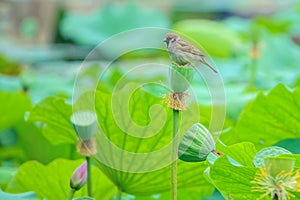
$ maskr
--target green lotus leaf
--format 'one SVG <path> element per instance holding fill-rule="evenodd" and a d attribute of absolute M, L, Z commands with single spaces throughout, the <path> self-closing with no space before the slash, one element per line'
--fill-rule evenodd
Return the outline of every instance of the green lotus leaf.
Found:
<path fill-rule="evenodd" d="M 29 122 L 20 122 L 13 128 L 17 133 L 18 139 L 17 148 L 21 151 L 24 158 L 22 159 L 23 163 L 26 160 L 35 160 L 41 163 L 46 164 L 58 158 L 75 159 L 79 159 L 81 155 L 76 152 L 76 144 L 70 144 L 66 143 L 62 144 L 54 144 L 50 141 L 44 137 L 42 130 L 33 123 Z"/>
<path fill-rule="evenodd" d="M 6 167 L 2 166 L 1 168 L 0 166 L 0 186 L 7 184 L 12 178 L 14 173 L 15 173 L 17 169 L 13 167 Z"/>
<path fill-rule="evenodd" d="M 28 192 L 17 194 L 12 194 L 4 192 L 0 189 L 0 199 L 7 200 L 38 200 L 38 198 L 34 192 Z"/>
<path fill-rule="evenodd" d="M 260 149 L 266 147 L 273 145 L 282 140 L 288 139 L 299 138 L 300 134 L 300 87 L 299 87 L 292 91 L 288 89 L 280 83 L 267 94 L 260 93 L 253 102 L 249 103 L 244 109 L 237 123 L 235 131 L 241 141 L 249 141 L 254 143 L 256 147 Z"/>
<path fill-rule="evenodd" d="M 254 144 L 249 142 L 242 142 L 240 143 L 235 144 L 228 146 L 223 147 L 225 146 L 218 145 L 218 151 L 220 151 L 226 155 L 228 157 L 232 164 L 243 166 L 246 166 L 253 167 L 253 159 L 257 151 L 255 148 Z"/>
<path fill-rule="evenodd" d="M 170 118 L 172 117 L 172 110 L 162 106 L 162 99 L 147 92 L 139 84 L 131 83 L 124 88 L 116 86 L 117 89 L 111 94 L 100 92 L 88 92 L 79 97 L 79 98 L 72 108 L 76 111 L 85 110 L 95 111 L 98 120 L 98 124 L 101 134 L 95 134 L 97 149 L 97 153 L 94 160 L 97 167 L 117 186 L 124 192 L 136 195 L 142 195 L 155 194 L 169 190 L 169 180 L 170 172 L 169 168 L 172 137 L 172 126 Z M 76 134 L 73 129 L 70 120 L 71 114 L 71 107 L 65 103 L 62 99 L 56 98 L 48 98 L 36 105 L 31 114 L 30 120 L 42 121 L 46 126 L 48 132 L 53 134 L 48 137 L 63 142 L 72 142 L 76 141 Z M 207 165 L 206 163 L 186 163 L 179 160 L 178 167 L 178 188 L 184 188 L 191 187 L 199 189 L 203 187 L 213 188 L 203 177 L 203 172 Z M 199 122 L 199 106 L 196 104 L 191 104 L 185 112 L 182 112 L 180 126 L 179 138 L 181 138 L 188 128 L 194 123 Z M 206 117 L 207 113 L 203 112 L 202 117 Z"/>
<path fill-rule="evenodd" d="M 47 97 L 36 105 L 34 107 L 30 112 L 29 116 L 28 121 L 38 121 L 43 123 L 43 134 L 50 142 L 54 144 L 69 143 L 73 144 L 77 142 L 77 137 L 75 132 L 70 121 L 71 114 L 72 112 L 72 108 L 70 104 L 65 103 L 64 99 L 52 97 Z"/>
<path fill-rule="evenodd" d="M 296 159 L 291 157 L 268 157 L 264 159 L 264 161 L 265 165 L 267 174 L 272 175 L 270 176 L 275 177 L 278 175 L 283 172 L 285 172 L 285 173 L 293 171 L 295 167 L 295 163 Z"/>
<path fill-rule="evenodd" d="M 222 194 L 225 199 L 256 199 L 260 197 L 264 193 L 263 191 L 259 192 L 253 191 L 254 184 L 250 182 L 254 179 L 257 169 L 253 167 L 239 167 L 231 165 L 225 157 L 221 157 L 223 158 L 219 158 L 211 168 L 210 173 L 210 177 L 213 181 L 214 184 L 217 188 Z M 296 200 L 300 198 L 300 193 L 296 192 L 291 193 L 296 196 L 290 199 L 292 200 Z"/>
<path fill-rule="evenodd" d="M 172 117 L 172 110 L 162 106 L 162 99 L 144 91 L 139 84 L 133 83 L 128 83 L 127 85 L 111 94 L 100 92 L 85 94 L 77 100 L 80 102 L 79 108 L 91 109 L 95 106 L 99 124 L 102 134 L 96 134 L 97 148 L 97 153 L 95 157 L 96 164 L 123 192 L 135 195 L 144 195 L 155 194 L 169 190 L 171 144 L 172 138 L 172 120 L 168 119 Z M 200 189 L 208 184 L 202 174 L 207 165 L 206 163 L 187 163 L 180 161 L 178 163 L 178 188 L 186 188 L 191 187 Z M 183 134 L 191 125 L 199 120 L 198 105 L 193 104 L 184 112 L 182 112 L 180 126 L 180 138 Z M 85 107 L 83 102 L 89 102 Z M 93 99 L 94 104 L 91 104 L 91 99 Z"/>
<path fill-rule="evenodd" d="M 254 186 L 257 186 L 252 182 L 256 174 L 259 170 L 253 164 L 245 166 L 240 165 L 238 166 L 232 162 L 227 156 L 222 156 L 217 159 L 212 166 L 210 166 L 209 170 L 206 174 L 215 186 L 221 193 L 225 199 L 256 199 L 260 197 L 264 192 L 263 190 L 260 192 L 252 190 Z M 254 157 L 255 153 L 250 151 L 250 156 L 247 155 L 247 149 L 250 148 L 237 148 L 237 145 L 248 147 L 252 147 L 249 149 L 253 149 L 253 145 L 250 145 L 250 143 L 238 143 L 238 144 L 225 147 L 231 150 L 228 152 L 235 159 L 242 163 L 242 156 L 245 156 L 247 161 L 245 163 L 247 164 L 252 163 L 251 157 Z M 284 157 L 280 159 L 293 159 L 295 164 L 295 168 L 299 167 L 299 156 L 294 154 L 289 154 L 287 155 L 281 155 L 277 158 Z M 292 192 L 295 197 L 290 199 L 295 200 L 299 198 L 300 194 L 295 192 Z M 240 154 L 240 156 L 235 156 L 239 154 Z M 239 149 L 241 150 L 239 153 Z"/>
<path fill-rule="evenodd" d="M 84 160 L 78 160 L 74 161 L 62 159 L 58 159 L 47 165 L 43 165 L 38 162 L 34 161 L 29 161 L 21 166 L 18 171 L 14 176 L 13 180 L 9 183 L 6 189 L 7 192 L 16 193 L 20 193 L 30 191 L 34 191 L 40 200 L 41 199 L 45 198 L 49 200 L 67 199 L 69 193 L 70 187 L 69 185 L 71 176 L 73 172 L 78 166 L 84 162 Z M 100 170 L 92 166 L 93 182 L 93 190 L 92 195 L 97 199 L 109 200 L 116 192 L 116 187 L 110 182 L 106 176 L 102 174 Z M 83 188 L 75 193 L 75 197 L 87 196 L 87 188 L 86 184 Z"/>
<path fill-rule="evenodd" d="M 96 200 L 94 198 L 88 197 L 80 197 L 78 198 L 73 199 L 75 200 Z"/>
<path fill-rule="evenodd" d="M 121 32 L 138 28 L 151 27 L 169 28 L 170 22 L 162 13 L 157 10 L 145 7 L 137 3 L 130 2 L 121 4 L 111 3 L 107 4 L 100 9 L 93 12 L 89 14 L 71 13 L 66 13 L 66 14 L 60 25 L 62 35 L 67 39 L 71 39 L 76 42 L 80 44 L 91 45 L 96 45 L 110 37 Z M 127 43 L 127 44 L 134 43 L 134 41 L 138 41 L 139 37 L 143 37 L 148 35 L 139 35 L 138 37 L 134 36 L 131 41 L 118 40 L 120 46 Z M 152 38 L 150 34 L 147 40 L 156 40 L 157 38 Z M 115 47 L 110 49 L 106 49 L 106 51 L 114 51 Z M 77 27 L 79 23 L 81 27 L 79 30 Z"/>
<path fill-rule="evenodd" d="M 254 178 L 256 172 L 256 168 L 252 167 L 240 167 L 232 165 L 225 156 L 223 156 L 216 160 L 213 166 L 210 167 L 209 175 L 211 179 L 216 187 L 222 194 L 224 198 L 229 199 L 255 199 L 259 197 L 260 193 L 251 191 L 252 186 L 251 182 Z"/>
<path fill-rule="evenodd" d="M 177 198 L 180 200 L 181 199 L 190 200 L 207 198 L 203 198 L 209 196 L 213 193 L 214 188 L 211 188 L 210 185 L 209 185 L 198 188 L 200 187 L 192 188 L 193 187 L 187 188 L 179 189 Z M 170 192 L 166 192 L 162 193 L 149 196 L 135 196 L 127 199 L 130 200 L 155 200 L 170 200 Z"/>
<path fill-rule="evenodd" d="M 207 20 L 191 19 L 187 19 L 189 20 L 184 20 L 177 22 L 173 25 L 173 29 L 177 31 L 181 34 L 187 36 L 191 39 L 195 40 L 198 44 L 194 44 L 200 48 L 199 44 L 201 44 L 206 51 L 210 54 L 219 57 L 227 57 L 234 53 L 241 46 L 241 42 L 239 36 L 225 25 L 220 22 L 213 21 Z"/>
<path fill-rule="evenodd" d="M 291 154 L 291 152 L 283 148 L 275 146 L 270 146 L 272 147 L 267 147 L 262 149 L 258 152 L 256 154 L 253 160 L 253 162 L 256 167 L 260 167 L 264 166 L 264 159 L 268 157 L 272 157 L 284 154 Z"/>
<path fill-rule="evenodd" d="M 15 124 L 21 120 L 23 120 L 25 112 L 29 110 L 31 107 L 31 102 L 29 98 L 25 93 L 21 92 L 14 92 L 0 91 L 0 108 L 1 112 L 0 121 L 0 130 L 1 130 L 12 127 Z"/>

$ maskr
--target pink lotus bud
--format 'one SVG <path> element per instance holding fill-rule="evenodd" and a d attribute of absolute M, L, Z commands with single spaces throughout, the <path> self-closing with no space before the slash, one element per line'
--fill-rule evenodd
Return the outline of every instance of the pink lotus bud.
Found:
<path fill-rule="evenodd" d="M 70 187 L 75 190 L 78 190 L 84 186 L 87 180 L 87 162 L 84 162 L 77 168 L 76 169 L 73 173 L 70 182 Z"/>

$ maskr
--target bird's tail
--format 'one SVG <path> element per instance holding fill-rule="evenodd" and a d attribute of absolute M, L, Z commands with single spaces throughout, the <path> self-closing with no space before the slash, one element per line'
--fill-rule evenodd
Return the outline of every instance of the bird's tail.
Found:
<path fill-rule="evenodd" d="M 218 73 L 218 71 L 206 61 L 204 57 L 201 57 L 201 61 L 210 68 L 216 73 Z"/>

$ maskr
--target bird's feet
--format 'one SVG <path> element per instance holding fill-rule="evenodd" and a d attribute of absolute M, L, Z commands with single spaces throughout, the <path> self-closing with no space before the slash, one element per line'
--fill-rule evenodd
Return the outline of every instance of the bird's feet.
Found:
<path fill-rule="evenodd" d="M 177 63 L 173 62 L 172 65 L 183 68 L 189 68 L 189 66 L 187 65 L 181 65 Z"/>

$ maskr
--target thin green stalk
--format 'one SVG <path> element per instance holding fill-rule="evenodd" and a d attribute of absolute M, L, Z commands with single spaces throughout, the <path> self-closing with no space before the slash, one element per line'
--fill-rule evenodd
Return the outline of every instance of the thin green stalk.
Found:
<path fill-rule="evenodd" d="M 116 195 L 117 198 L 115 199 L 120 200 L 122 199 L 122 191 L 120 187 L 118 187 L 117 197 Z"/>
<path fill-rule="evenodd" d="M 87 180 L 88 196 L 91 197 L 92 197 L 92 178 L 91 165 L 91 161 L 89 156 L 86 157 L 87 167 Z"/>
<path fill-rule="evenodd" d="M 72 200 L 74 195 L 76 191 L 76 190 L 71 188 L 69 193 L 68 200 Z"/>
<path fill-rule="evenodd" d="M 250 79 L 249 84 L 249 88 L 255 88 L 256 86 L 256 82 L 257 66 L 257 60 L 256 58 L 252 58 L 251 65 Z"/>
<path fill-rule="evenodd" d="M 251 54 L 250 59 L 251 57 L 250 72 L 250 76 L 248 86 L 248 90 L 250 91 L 255 90 L 256 86 L 256 81 L 257 71 L 258 65 L 257 67 L 258 61 L 258 52 L 259 54 L 258 44 L 255 42 L 253 42 L 252 47 Z"/>
<path fill-rule="evenodd" d="M 179 117 L 179 110 L 177 110 L 173 109 L 173 132 L 172 137 L 173 141 L 172 143 L 171 162 L 172 162 L 171 165 L 170 184 L 171 192 L 170 190 L 171 196 L 171 200 L 177 200 L 177 153 L 178 139 L 177 135 L 178 131 Z"/>

